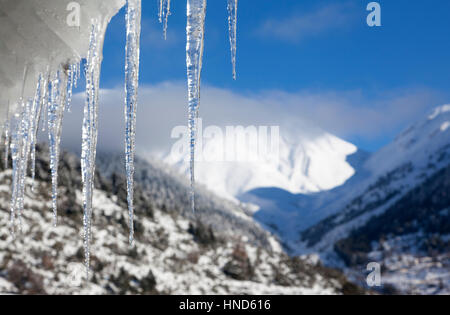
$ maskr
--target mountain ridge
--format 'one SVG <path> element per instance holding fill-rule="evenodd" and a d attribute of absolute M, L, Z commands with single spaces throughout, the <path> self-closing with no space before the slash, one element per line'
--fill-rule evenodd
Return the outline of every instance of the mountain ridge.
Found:
<path fill-rule="evenodd" d="M 258 155 L 256 160 L 216 161 L 196 161 L 196 180 L 221 196 L 233 200 L 239 195 L 256 188 L 277 186 L 293 193 L 311 193 L 331 189 L 342 184 L 355 173 L 355 169 L 347 162 L 347 157 L 356 153 L 358 149 L 353 145 L 316 127 L 308 126 L 294 133 L 291 129 L 280 129 L 278 154 L 259 155 L 255 153 L 257 145 L 247 141 L 235 142 L 234 153 L 247 157 L 254 155 Z M 172 152 L 159 156 L 163 161 L 172 166 L 180 173 L 187 175 L 189 171 L 189 162 L 185 152 Z M 222 138 L 210 138 L 201 140 L 201 145 L 205 154 L 221 148 Z M 312 134 L 310 139 L 305 135 Z"/>

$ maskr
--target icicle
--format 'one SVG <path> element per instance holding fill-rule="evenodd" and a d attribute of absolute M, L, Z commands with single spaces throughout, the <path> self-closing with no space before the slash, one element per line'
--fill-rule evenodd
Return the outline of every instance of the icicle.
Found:
<path fill-rule="evenodd" d="M 8 167 L 9 156 L 10 136 L 10 120 L 9 115 L 10 107 L 9 102 L 8 100 L 7 113 L 6 118 L 4 126 L 4 133 L 5 137 L 4 142 L 5 149 L 4 156 L 4 169 L 6 170 Z"/>
<path fill-rule="evenodd" d="M 57 207 L 58 185 L 58 172 L 60 149 L 60 144 L 63 118 L 66 101 L 66 93 L 67 77 L 63 71 L 58 71 L 55 78 L 51 83 L 51 90 L 50 101 L 48 107 L 48 130 L 49 140 L 50 164 L 52 183 L 52 198 L 53 220 L 53 225 L 57 226 Z"/>
<path fill-rule="evenodd" d="M 79 78 L 79 73 L 78 75 L 79 67 L 79 63 L 75 63 L 70 65 L 67 71 L 68 80 L 67 84 L 66 93 L 67 97 L 66 98 L 66 104 L 65 104 L 67 112 L 71 112 L 71 107 L 73 92 L 73 88 L 77 86 L 77 82 Z"/>
<path fill-rule="evenodd" d="M 20 215 L 18 208 L 20 191 L 21 158 L 22 136 L 21 137 L 22 123 L 24 114 L 24 105 L 22 102 L 22 110 L 20 115 L 16 115 L 16 125 L 12 132 L 11 139 L 11 145 L 10 152 L 11 150 L 12 168 L 12 185 L 11 208 L 11 215 L 10 222 L 11 234 L 14 238 L 15 232 L 15 221 L 17 217 L 21 222 Z M 21 225 L 19 222 L 19 230 Z M 22 119 L 19 119 L 20 116 Z"/>
<path fill-rule="evenodd" d="M 238 0 L 228 0 L 228 7 L 229 19 L 228 17 L 229 25 L 229 37 L 231 49 L 232 71 L 233 75 L 233 79 L 236 80 L 236 55 L 237 47 L 236 49 L 237 37 L 237 18 Z"/>
<path fill-rule="evenodd" d="M 30 153 L 31 129 L 32 122 L 35 118 L 32 113 L 33 100 L 29 100 L 25 102 L 21 99 L 21 114 L 15 116 L 16 125 L 12 134 L 11 153 L 13 164 L 12 182 L 13 181 L 11 204 L 11 217 L 10 222 L 12 235 L 14 236 L 15 224 L 15 220 L 17 216 L 19 223 L 19 231 L 22 231 L 22 213 L 24 205 L 25 184 L 29 154 Z"/>
<path fill-rule="evenodd" d="M 17 203 L 18 187 L 18 183 L 20 170 L 19 168 L 20 162 L 19 164 L 20 157 L 19 153 L 20 147 L 20 136 L 18 133 L 18 126 L 15 131 L 12 133 L 11 146 L 12 173 L 12 190 L 10 210 L 10 229 L 12 237 L 15 238 L 15 224 Z"/>
<path fill-rule="evenodd" d="M 170 10 L 171 8 L 171 0 L 159 0 L 159 22 L 163 24 L 163 29 L 164 39 L 167 39 L 168 18 L 171 14 Z"/>
<path fill-rule="evenodd" d="M 158 0 L 159 6 L 158 5 L 159 11 L 158 15 L 159 19 L 159 22 L 162 23 L 163 19 L 163 13 L 164 1 L 166 0 Z"/>
<path fill-rule="evenodd" d="M 36 151 L 37 137 L 42 107 L 44 99 L 44 96 L 46 92 L 46 83 L 48 87 L 48 84 L 46 78 L 49 74 L 45 75 L 40 74 L 39 76 L 37 88 L 35 96 L 33 103 L 32 112 L 33 118 L 32 116 L 31 133 L 30 149 L 31 151 L 31 167 L 32 183 L 33 183 L 32 187 L 32 191 L 34 191 L 34 186 L 36 163 L 35 165 L 36 157 Z"/>
<path fill-rule="evenodd" d="M 92 204 L 94 187 L 95 167 L 96 152 L 98 129 L 98 100 L 99 86 L 102 57 L 102 52 L 103 40 L 102 36 L 105 26 L 98 21 L 93 21 L 86 67 L 86 99 L 84 111 L 82 134 L 82 149 L 81 160 L 83 191 L 83 204 L 84 214 L 83 218 L 84 234 L 84 245 L 85 255 L 86 275 L 87 279 L 89 278 L 90 266 L 90 252 L 91 230 Z"/>
<path fill-rule="evenodd" d="M 19 148 L 20 152 L 18 181 L 17 210 L 19 221 L 19 230 L 22 231 L 22 214 L 24 203 L 25 187 L 25 183 L 27 172 L 28 161 L 29 155 L 29 145 L 31 138 L 30 128 L 32 119 L 31 109 L 32 103 L 31 99 L 25 103 L 23 112 L 22 117 L 20 133 L 20 144 Z"/>
<path fill-rule="evenodd" d="M 196 120 L 198 117 L 198 113 L 200 102 L 200 83 L 202 64 L 204 41 L 204 25 L 206 13 L 206 0 L 188 0 L 187 5 L 187 45 L 186 49 L 187 53 L 187 71 L 188 85 L 189 117 L 190 149 L 191 192 L 191 202 L 192 210 L 195 211 L 195 173 L 194 169 L 195 159 L 196 133 Z"/>
<path fill-rule="evenodd" d="M 78 82 L 80 78 L 81 74 L 81 61 L 77 63 L 76 74 L 75 84 L 75 88 L 79 87 L 78 86 Z"/>
<path fill-rule="evenodd" d="M 45 83 L 45 87 L 43 97 L 41 113 L 42 111 L 41 121 L 42 119 L 42 132 L 44 132 L 47 125 L 48 112 L 48 108 L 50 95 L 50 73 L 48 70 Z"/>
<path fill-rule="evenodd" d="M 129 239 L 130 245 L 133 245 L 134 239 L 134 185 L 134 168 L 135 146 L 136 122 L 137 98 L 139 74 L 140 40 L 141 3 L 141 0 L 128 0 L 127 15 L 126 14 L 127 36 L 126 52 L 125 75 L 125 90 L 126 94 L 125 105 L 125 120 L 126 124 L 125 141 L 125 152 L 127 183 L 127 193 L 129 216 L 129 224 L 130 232 Z"/>

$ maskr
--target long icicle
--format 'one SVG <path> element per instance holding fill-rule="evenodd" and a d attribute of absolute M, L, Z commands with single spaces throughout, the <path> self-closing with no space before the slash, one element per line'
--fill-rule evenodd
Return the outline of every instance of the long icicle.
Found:
<path fill-rule="evenodd" d="M 5 137 L 4 142 L 5 149 L 4 156 L 4 167 L 5 171 L 8 167 L 9 157 L 10 135 L 10 116 L 9 118 L 10 112 L 10 104 L 8 100 L 8 102 L 7 111 L 5 124 L 4 125 L 4 133 Z"/>
<path fill-rule="evenodd" d="M 67 95 L 66 100 L 66 104 L 65 104 L 67 112 L 71 112 L 71 106 L 73 94 L 73 88 L 77 86 L 78 77 L 79 65 L 81 63 L 77 62 L 79 63 L 74 63 L 68 66 L 67 73 L 68 80 L 67 83 L 66 91 Z"/>
<path fill-rule="evenodd" d="M 134 164 L 135 152 L 136 123 L 137 101 L 139 78 L 140 48 L 140 35 L 141 31 L 140 27 L 141 17 L 141 0 L 128 0 L 127 12 L 126 16 L 127 34 L 125 73 L 125 90 L 126 94 L 125 105 L 125 121 L 126 125 L 125 140 L 125 154 L 127 182 L 127 194 L 129 217 L 129 230 L 130 228 L 129 241 L 131 247 L 134 242 L 134 178 L 135 168 Z"/>
<path fill-rule="evenodd" d="M 159 0 L 159 22 L 163 24 L 163 33 L 164 39 L 167 39 L 168 19 L 171 14 L 171 0 Z"/>
<path fill-rule="evenodd" d="M 44 132 L 47 126 L 48 111 L 48 107 L 50 96 L 50 92 L 51 76 L 50 71 L 47 71 L 46 83 L 43 97 L 41 121 L 42 128 L 42 132 Z"/>
<path fill-rule="evenodd" d="M 15 232 L 15 219 L 17 218 L 19 222 L 19 232 L 22 228 L 22 213 L 21 206 L 23 198 L 21 194 L 22 190 L 23 158 L 25 143 L 25 130 L 27 129 L 28 117 L 28 103 L 25 103 L 21 98 L 21 112 L 17 118 L 16 125 L 12 134 L 11 146 L 12 170 L 12 179 L 13 185 L 12 189 L 11 210 L 11 218 L 10 222 L 11 226 L 11 232 L 14 238 Z"/>
<path fill-rule="evenodd" d="M 16 126 L 15 125 L 12 131 L 10 148 L 12 164 L 12 189 L 10 211 L 10 229 L 12 237 L 15 238 L 15 222 L 17 214 L 17 207 L 18 185 L 20 169 L 20 139 L 21 139 L 19 131 L 20 129 L 20 123 L 16 117 L 14 117 L 15 122 Z"/>
<path fill-rule="evenodd" d="M 206 0 L 187 0 L 187 29 L 186 27 L 187 38 L 186 54 L 188 87 L 189 130 L 190 138 L 190 167 L 191 191 L 190 195 L 192 211 L 195 212 L 195 154 L 198 112 L 200 103 L 200 87 L 202 64 L 204 45 L 204 35 L 206 11 L 207 4 Z"/>
<path fill-rule="evenodd" d="M 82 132 L 82 149 L 81 160 L 83 191 L 83 206 L 84 214 L 83 218 L 84 234 L 84 243 L 86 274 L 86 278 L 89 279 L 90 267 L 91 218 L 92 218 L 92 206 L 94 186 L 96 153 L 98 130 L 98 102 L 102 54 L 103 39 L 102 35 L 105 27 L 101 21 L 93 20 L 92 25 L 89 48 L 86 64 L 86 100 L 84 110 L 84 114 Z"/>
<path fill-rule="evenodd" d="M 66 102 L 66 95 L 67 76 L 64 71 L 57 71 L 56 77 L 51 84 L 51 92 L 50 101 L 48 107 L 48 130 L 49 140 L 50 160 L 50 164 L 52 183 L 52 198 L 53 220 L 53 225 L 57 226 L 57 208 L 58 186 L 58 172 L 62 124 Z"/>
<path fill-rule="evenodd" d="M 32 123 L 32 126 L 30 126 L 32 134 L 31 135 L 30 147 L 31 153 L 30 160 L 31 158 L 31 164 L 32 186 L 32 191 L 34 191 L 34 185 L 36 166 L 36 152 L 37 138 L 40 119 L 44 100 L 47 92 L 48 84 L 47 77 L 48 79 L 48 73 L 44 74 L 39 74 L 38 85 L 32 109 L 32 113 L 34 116 Z"/>
<path fill-rule="evenodd" d="M 232 68 L 232 72 L 233 78 L 235 81 L 237 77 L 236 72 L 236 63 L 237 41 L 237 18 L 238 0 L 228 0 L 228 11 L 229 15 L 228 19 L 229 23 L 229 35 L 231 54 Z"/>
<path fill-rule="evenodd" d="M 30 144 L 32 136 L 32 125 L 36 122 L 37 118 L 33 115 L 32 111 L 34 100 L 30 99 L 26 102 L 21 99 L 21 113 L 15 116 L 15 127 L 12 132 L 11 153 L 13 167 L 12 178 L 11 214 L 10 224 L 11 228 L 11 233 L 14 238 L 15 232 L 14 233 L 16 216 L 19 222 L 19 231 L 22 231 L 22 213 L 24 205 L 25 187 L 27 172 L 28 161 L 30 152 Z M 38 95 L 40 87 L 38 82 L 36 94 Z"/>
<path fill-rule="evenodd" d="M 32 112 L 33 100 L 29 99 L 25 104 L 24 109 L 22 116 L 20 135 L 20 142 L 21 140 L 20 149 L 19 172 L 18 185 L 17 206 L 17 210 L 19 221 L 19 230 L 22 231 L 22 214 L 24 206 L 24 199 L 25 193 L 28 162 L 29 157 L 30 149 L 29 145 L 31 140 L 31 126 L 33 122 L 34 118 Z"/>

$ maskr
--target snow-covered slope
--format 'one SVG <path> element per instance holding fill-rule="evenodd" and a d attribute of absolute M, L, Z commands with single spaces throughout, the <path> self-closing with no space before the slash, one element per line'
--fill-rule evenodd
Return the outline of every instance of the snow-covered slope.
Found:
<path fill-rule="evenodd" d="M 262 229 L 253 219 L 250 213 L 246 209 L 235 203 L 217 196 L 209 191 L 200 186 L 196 190 L 196 208 L 195 215 L 192 211 L 189 200 L 190 185 L 187 179 L 176 172 L 169 166 L 160 161 L 154 160 L 148 161 L 138 157 L 135 162 L 136 168 L 135 183 L 141 187 L 152 200 L 152 203 L 159 208 L 167 208 L 175 210 L 185 217 L 191 220 L 200 220 L 205 224 L 219 230 L 223 235 L 232 236 L 237 232 L 241 235 L 246 237 L 248 241 L 257 245 L 268 248 L 277 245 L 272 244 L 267 232 Z M 97 160 L 99 172 L 106 177 L 111 177 L 115 174 L 119 174 L 123 173 L 123 160 L 124 158 L 122 154 L 100 153 Z"/>
<path fill-rule="evenodd" d="M 450 105 L 445 105 L 437 108 L 424 119 L 413 125 L 400 135 L 390 144 L 369 158 L 364 166 L 366 172 L 371 175 L 339 188 L 343 196 L 314 211 L 334 213 L 307 229 L 299 232 L 300 238 L 290 243 L 297 252 L 320 252 L 324 260 L 333 265 L 344 262 L 350 274 L 364 267 L 368 262 L 375 261 L 383 265 L 385 272 L 384 281 L 404 293 L 450 293 L 450 275 L 448 271 L 450 264 L 450 241 L 448 237 L 450 233 L 449 215 L 450 199 L 449 195 L 450 183 Z"/>
<path fill-rule="evenodd" d="M 334 241 L 346 235 L 352 230 L 364 224 L 372 217 L 382 213 L 400 199 L 408 192 L 425 181 L 450 163 L 450 130 L 448 126 L 450 122 L 450 106 L 446 105 L 437 108 L 425 119 L 413 125 L 397 137 L 393 142 L 370 157 L 364 165 L 364 170 L 371 175 L 362 180 L 343 188 L 347 192 L 336 202 L 327 206 L 334 208 L 336 215 L 327 219 L 331 224 L 325 224 L 325 220 L 319 225 L 324 227 L 319 237 L 312 242 L 310 240 L 310 245 L 314 243 L 316 248 L 321 248 L 327 244 L 331 245 L 330 240 Z M 311 228 L 310 232 L 318 228 L 318 226 Z"/>
<path fill-rule="evenodd" d="M 450 264 L 450 244 L 448 238 L 450 227 L 447 222 L 450 200 L 448 196 L 450 153 L 450 105 L 445 105 L 435 109 L 422 120 L 414 124 L 396 138 L 393 142 L 372 155 L 352 155 L 349 159 L 358 171 L 343 185 L 328 191 L 311 194 L 293 194 L 283 189 L 273 188 L 254 189 L 241 196 L 242 201 L 257 204 L 261 209 L 254 214 L 255 219 L 279 236 L 286 248 L 293 254 L 320 253 L 325 262 L 340 267 L 351 266 L 348 272 L 363 283 L 360 270 L 365 268 L 368 262 L 375 261 L 381 263 L 386 271 L 385 281 L 404 293 L 444 293 L 450 291 L 450 276 L 445 270 Z M 403 271 L 406 267 L 411 269 L 406 275 Z"/>
<path fill-rule="evenodd" d="M 291 132 L 281 129 L 279 141 L 279 154 L 258 155 L 255 160 L 219 161 L 211 161 L 206 158 L 202 161 L 196 161 L 196 180 L 212 191 L 224 197 L 231 198 L 236 198 L 252 189 L 264 187 L 276 187 L 294 193 L 310 193 L 328 190 L 341 185 L 356 172 L 347 161 L 348 156 L 353 154 L 358 150 L 355 146 L 315 127 L 308 127 L 308 129 Z M 164 161 L 177 169 L 184 174 L 189 174 L 189 164 L 186 156 L 171 153 L 163 157 Z M 254 146 L 246 142 L 236 141 L 234 148 L 234 156 L 240 156 L 249 157 L 254 156 L 257 151 Z M 221 149 L 223 145 L 221 138 L 203 139 L 203 153 L 217 152 L 217 148 Z"/>
<path fill-rule="evenodd" d="M 445 149 L 450 143 L 449 133 L 450 131 L 450 105 L 444 105 L 434 109 L 425 119 L 414 124 L 401 133 L 392 143 L 383 148 L 378 152 L 372 155 L 365 165 L 365 168 L 375 176 L 386 173 L 388 171 L 396 168 L 408 161 L 412 163 L 416 168 L 427 168 L 434 155 Z"/>
<path fill-rule="evenodd" d="M 0 293 L 45 294 L 287 294 L 337 294 L 362 292 L 350 283 L 337 271 L 321 267 L 310 259 L 290 258 L 282 252 L 276 240 L 265 232 L 254 227 L 253 233 L 263 235 L 269 241 L 261 245 L 247 237 L 248 230 L 237 224 L 232 232 L 224 231 L 228 226 L 215 227 L 198 220 L 184 216 L 181 209 L 177 209 L 170 197 L 172 191 L 169 187 L 178 188 L 171 177 L 164 179 L 164 170 L 160 171 L 157 181 L 153 182 L 140 168 L 135 175 L 146 178 L 155 190 L 149 194 L 137 183 L 135 194 L 136 218 L 135 222 L 136 236 L 135 247 L 129 248 L 128 241 L 126 182 L 123 175 L 111 171 L 109 180 L 97 174 L 94 207 L 92 251 L 92 278 L 90 282 L 84 281 L 82 226 L 82 211 L 80 161 L 70 154 L 64 154 L 60 164 L 60 184 L 61 196 L 59 200 L 60 225 L 53 229 L 50 196 L 50 178 L 48 174 L 48 153 L 39 149 L 36 189 L 34 194 L 29 188 L 31 184 L 28 180 L 23 217 L 23 232 L 17 235 L 17 240 L 12 240 L 8 230 L 11 171 L 0 171 Z M 157 200 L 151 196 L 156 191 L 163 192 Z"/>
<path fill-rule="evenodd" d="M 417 122 L 396 138 L 393 142 L 374 154 L 369 155 L 359 151 L 347 158 L 348 163 L 354 166 L 357 171 L 345 184 L 330 190 L 311 194 L 294 194 L 284 189 L 276 187 L 254 189 L 240 196 L 241 201 L 258 205 L 260 209 L 253 216 L 267 228 L 277 234 L 294 253 L 321 250 L 328 246 L 332 246 L 334 240 L 344 236 L 353 229 L 364 224 L 373 216 L 381 213 L 412 189 L 449 163 L 447 155 L 450 147 L 449 125 L 450 117 L 450 106 L 445 105 L 435 109 L 424 120 Z M 303 232 L 303 238 L 307 240 L 307 244 L 299 240 L 300 232 Z"/>

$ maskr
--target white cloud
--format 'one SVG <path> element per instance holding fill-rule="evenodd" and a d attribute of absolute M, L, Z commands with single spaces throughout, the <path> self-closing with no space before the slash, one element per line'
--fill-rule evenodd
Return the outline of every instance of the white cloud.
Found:
<path fill-rule="evenodd" d="M 389 136 L 423 116 L 429 109 L 439 104 L 437 95 L 434 91 L 425 89 L 410 89 L 392 91 L 369 98 L 360 91 L 339 92 L 333 91 L 303 91 L 296 93 L 289 93 L 281 91 L 266 91 L 250 94 L 239 94 L 228 90 L 207 86 L 202 89 L 202 101 L 200 111 L 204 126 L 211 125 L 225 126 L 230 125 L 281 125 L 281 132 L 295 133 L 299 130 L 306 130 L 301 126 L 308 125 L 317 126 L 346 139 L 357 137 L 369 140 Z M 145 151 L 166 150 L 176 141 L 169 137 L 174 126 L 186 125 L 187 117 L 186 85 L 181 82 L 167 82 L 152 86 L 141 86 L 139 94 L 137 141 L 138 150 Z M 123 87 L 112 90 L 102 90 L 100 97 L 100 119 L 99 148 L 105 150 L 122 150 L 124 126 L 123 109 Z M 79 149 L 80 145 L 83 103 L 84 95 L 76 95 L 74 99 L 73 112 L 66 115 L 63 133 L 63 145 L 72 149 Z M 298 136 L 313 136 L 311 135 L 299 134 Z"/>
<path fill-rule="evenodd" d="M 353 3 L 347 2 L 340 2 L 326 5 L 309 12 L 294 14 L 288 17 L 274 18 L 267 20 L 260 26 L 257 32 L 260 36 L 265 37 L 292 42 L 299 42 L 308 37 L 313 37 L 332 30 L 342 29 L 350 25 L 355 14 L 355 7 Z"/>

